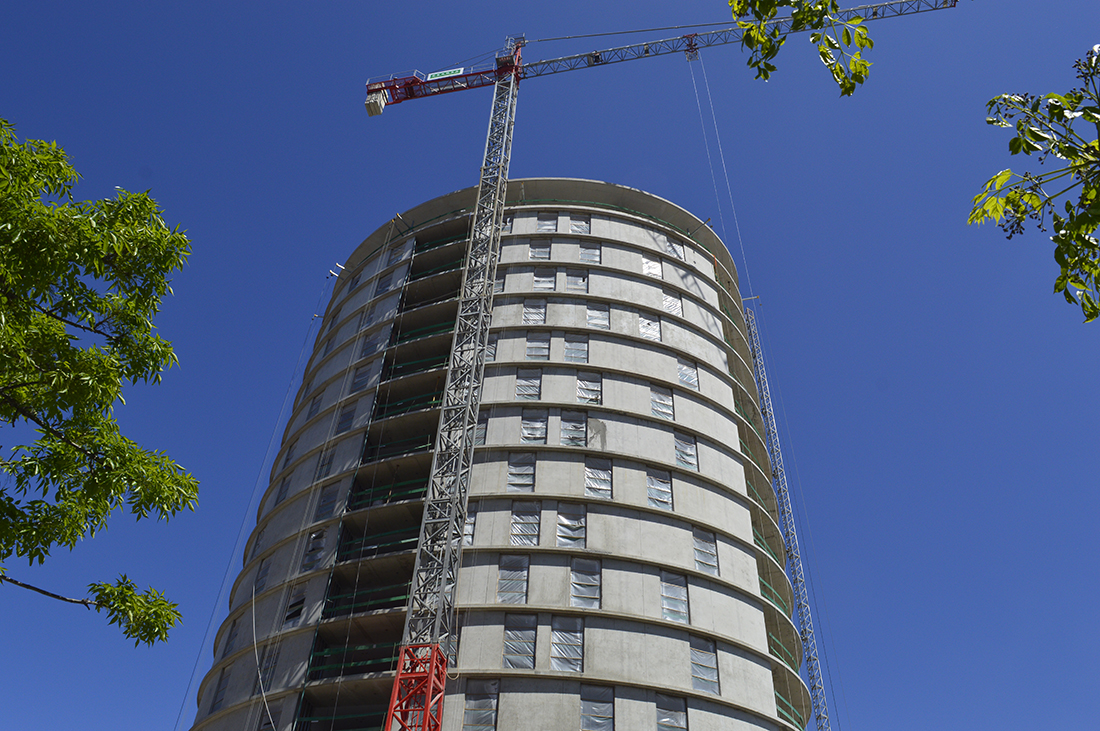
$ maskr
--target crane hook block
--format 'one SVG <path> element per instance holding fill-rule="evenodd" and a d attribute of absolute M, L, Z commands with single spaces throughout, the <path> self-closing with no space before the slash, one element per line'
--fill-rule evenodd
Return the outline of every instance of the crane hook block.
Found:
<path fill-rule="evenodd" d="M 365 102 L 365 106 L 369 116 L 376 116 L 382 113 L 386 104 L 385 92 L 382 91 L 369 94 Z"/>

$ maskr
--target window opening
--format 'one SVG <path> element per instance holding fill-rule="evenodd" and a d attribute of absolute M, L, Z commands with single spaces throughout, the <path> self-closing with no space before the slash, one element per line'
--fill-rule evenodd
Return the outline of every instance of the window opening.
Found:
<path fill-rule="evenodd" d="M 551 620 L 551 636 L 550 659 L 551 669 L 560 671 L 581 672 L 583 667 L 584 632 L 583 617 L 572 617 L 554 616 Z"/>
<path fill-rule="evenodd" d="M 501 665 L 505 668 L 534 669 L 534 663 L 537 623 L 537 615 L 525 615 L 505 614 L 503 658 Z"/>
<path fill-rule="evenodd" d="M 585 496 L 607 499 L 612 499 L 612 464 L 610 459 L 591 457 L 586 457 L 585 462 Z"/>
<path fill-rule="evenodd" d="M 599 373 L 583 372 L 577 373 L 577 383 L 576 396 L 579 403 L 599 405 L 602 403 L 602 377 Z"/>
<path fill-rule="evenodd" d="M 537 546 L 539 542 L 541 507 L 540 502 L 521 502 L 517 501 L 512 503 L 510 535 L 510 541 L 511 545 L 532 546 Z"/>
<path fill-rule="evenodd" d="M 527 592 L 529 563 L 529 557 L 525 555 L 502 555 L 499 560 L 497 602 L 504 604 L 525 604 Z"/>
<path fill-rule="evenodd" d="M 506 488 L 508 492 L 534 492 L 536 461 L 535 453 L 513 453 L 509 455 L 507 482 Z"/>
<path fill-rule="evenodd" d="M 670 389 L 657 386 L 651 384 L 651 412 L 653 416 L 663 419 L 672 421 L 675 417 L 674 412 L 673 394 Z"/>
<path fill-rule="evenodd" d="M 661 570 L 661 578 L 662 615 L 664 619 L 685 624 L 689 624 L 689 610 L 687 581 L 685 576 Z"/>
<path fill-rule="evenodd" d="M 598 560 L 574 558 L 571 563 L 571 596 L 570 605 L 575 607 L 592 608 L 599 608 L 601 600 L 601 566 Z"/>
<path fill-rule="evenodd" d="M 667 471 L 652 469 L 647 469 L 647 484 L 648 506 L 672 511 L 673 501 L 671 478 Z"/>

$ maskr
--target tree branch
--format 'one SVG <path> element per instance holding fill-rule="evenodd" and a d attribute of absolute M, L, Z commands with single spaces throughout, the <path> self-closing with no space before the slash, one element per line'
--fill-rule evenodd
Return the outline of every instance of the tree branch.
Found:
<path fill-rule="evenodd" d="M 26 408 L 23 404 L 6 394 L 0 393 L 0 398 L 17 412 L 66 444 L 82 453 L 93 462 L 98 461 L 100 455 L 77 444 L 70 439 L 62 432 L 45 422 L 35 413 Z"/>
<path fill-rule="evenodd" d="M 82 605 L 89 609 L 97 608 L 99 605 L 96 601 L 89 599 L 76 599 L 65 597 L 31 585 L 13 579 L 3 574 L 0 574 L 0 584 L 7 582 L 15 585 L 41 594 L 61 601 Z"/>

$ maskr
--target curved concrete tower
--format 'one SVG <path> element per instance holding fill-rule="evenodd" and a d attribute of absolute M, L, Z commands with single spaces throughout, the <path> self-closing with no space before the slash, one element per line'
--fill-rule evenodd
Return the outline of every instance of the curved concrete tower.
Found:
<path fill-rule="evenodd" d="M 460 637 L 457 665 L 450 669 L 443 725 L 446 731 L 593 731 L 803 729 L 810 717 L 810 697 L 797 672 L 802 660 L 767 459 L 734 265 L 722 242 L 692 214 L 649 193 L 599 182 L 562 179 L 511 180 L 496 284 L 458 593 Z M 216 638 L 214 664 L 199 689 L 196 730 L 373 731 L 380 728 L 392 686 L 457 308 L 474 189 L 466 189 L 425 202 L 378 229 L 357 248 L 337 281 L 231 596 L 229 613 Z"/>

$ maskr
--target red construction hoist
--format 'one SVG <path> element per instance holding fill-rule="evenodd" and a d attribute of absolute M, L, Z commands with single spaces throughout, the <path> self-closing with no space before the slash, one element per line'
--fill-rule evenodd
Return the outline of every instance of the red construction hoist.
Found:
<path fill-rule="evenodd" d="M 742 28 L 732 27 L 530 63 L 521 60 L 524 37 L 510 38 L 495 61 L 473 67 L 368 80 L 366 107 L 370 116 L 379 115 L 386 106 L 409 100 L 488 86 L 494 87 L 493 101 L 445 387 L 398 665 L 384 731 L 440 731 L 447 669 L 457 658 L 455 598 L 482 382 L 503 216 L 519 80 L 683 51 L 692 60 L 701 48 L 741 42 Z M 798 614 L 814 713 L 819 731 L 831 728 L 808 604 L 800 601 Z M 906 0 L 868 5 L 842 10 L 838 16 L 843 21 L 872 20 L 954 7 L 957 0 Z M 805 597 L 801 564 L 790 565 L 798 550 L 789 500 L 781 500 L 783 530 L 788 556 L 788 571 L 798 597 Z M 769 27 L 785 34 L 793 31 L 790 17 L 772 20 Z"/>

